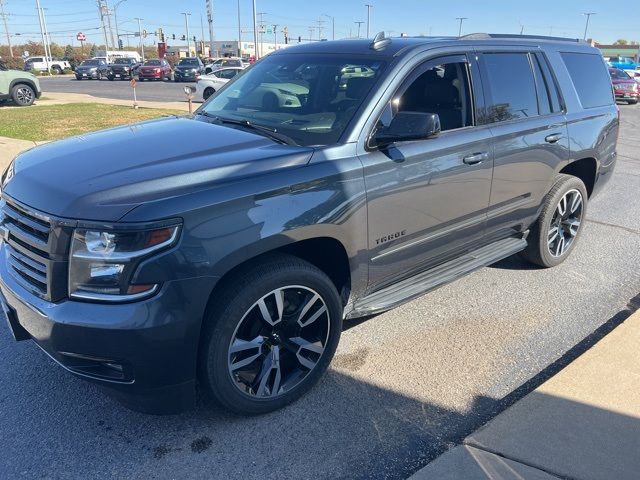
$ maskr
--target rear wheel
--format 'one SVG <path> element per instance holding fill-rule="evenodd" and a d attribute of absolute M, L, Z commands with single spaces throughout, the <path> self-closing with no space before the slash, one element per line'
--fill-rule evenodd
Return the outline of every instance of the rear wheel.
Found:
<path fill-rule="evenodd" d="M 557 181 L 545 198 L 541 214 L 536 223 L 532 226 L 527 248 L 521 254 L 524 258 L 532 263 L 545 267 L 553 267 L 563 262 L 569 255 L 575 246 L 582 230 L 582 226 L 586 217 L 587 201 L 588 195 L 584 183 L 577 177 L 562 174 L 557 177 Z"/>
<path fill-rule="evenodd" d="M 199 360 L 199 380 L 206 396 L 232 411 L 243 414 L 260 414 L 278 409 L 297 399 L 309 390 L 320 378 L 328 366 L 334 354 L 340 337 L 342 325 L 342 305 L 335 286 L 324 273 L 312 265 L 295 257 L 277 254 L 233 276 L 216 296 L 205 321 Z"/>
<path fill-rule="evenodd" d="M 629 105 L 634 105 L 638 103 L 638 100 L 631 100 L 629 101 L 628 102 Z"/>
<path fill-rule="evenodd" d="M 212 95 L 216 92 L 215 91 L 212 87 L 209 87 L 204 90 L 203 95 L 204 100 L 206 100 Z"/>
<path fill-rule="evenodd" d="M 19 106 L 29 106 L 33 104 L 36 97 L 35 92 L 31 86 L 24 84 L 17 84 L 12 88 L 11 92 L 11 96 L 14 103 Z"/>
<path fill-rule="evenodd" d="M 58 75 L 63 73 L 63 69 L 58 65 L 53 65 L 51 68 L 52 71 L 56 73 L 54 74 L 58 74 Z"/>

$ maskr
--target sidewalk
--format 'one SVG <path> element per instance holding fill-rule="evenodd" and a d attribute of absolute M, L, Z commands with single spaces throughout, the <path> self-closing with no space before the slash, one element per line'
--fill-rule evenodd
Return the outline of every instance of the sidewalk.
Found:
<path fill-rule="evenodd" d="M 554 479 L 597 480 L 640 479 L 640 310 L 623 323 L 556 375 L 463 441 L 463 445 L 453 448 L 414 475 L 411 480 L 495 479 L 506 480 L 550 480 Z"/>
<path fill-rule="evenodd" d="M 115 105 L 120 105 L 132 107 L 134 99 L 128 100 L 113 99 L 96 97 L 85 94 L 52 92 L 47 92 L 42 95 L 46 98 L 36 100 L 34 106 L 58 105 L 72 103 L 93 103 Z M 172 109 L 188 111 L 188 103 L 184 101 L 160 102 L 152 101 L 137 101 L 139 108 L 149 108 Z M 194 111 L 199 105 L 199 103 L 194 103 Z M 2 108 L 12 108 L 10 106 Z M 22 107 L 13 107 L 16 108 L 24 108 Z"/>

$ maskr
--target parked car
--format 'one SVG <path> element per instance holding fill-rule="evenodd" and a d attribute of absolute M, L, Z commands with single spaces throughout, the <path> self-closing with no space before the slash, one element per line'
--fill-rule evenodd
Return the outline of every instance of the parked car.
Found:
<path fill-rule="evenodd" d="M 151 80 L 166 80 L 170 81 L 172 78 L 173 72 L 169 63 L 163 59 L 152 59 L 147 61 L 137 69 L 137 74 L 140 81 Z"/>
<path fill-rule="evenodd" d="M 640 88 L 638 84 L 626 71 L 615 68 L 609 68 L 609 72 L 611 77 L 616 100 L 626 101 L 629 104 L 637 104 L 640 96 Z"/>
<path fill-rule="evenodd" d="M 117 79 L 124 80 L 133 78 L 137 73 L 138 68 L 143 65 L 134 58 L 128 58 L 124 57 L 122 58 L 117 58 L 110 64 L 106 64 L 100 67 L 101 76 L 111 81 Z"/>
<path fill-rule="evenodd" d="M 623 57 L 615 56 L 609 58 L 608 63 L 611 67 L 623 70 L 635 70 L 640 67 L 634 60 L 628 57 Z"/>
<path fill-rule="evenodd" d="M 218 69 L 228 67 L 245 67 L 245 66 L 240 58 L 220 58 L 215 60 L 214 60 L 206 65 L 205 68 L 204 73 L 208 74 Z"/>
<path fill-rule="evenodd" d="M 42 145 L 18 155 L 2 176 L 0 270 L 2 306 L 15 339 L 33 340 L 66 370 L 109 389 L 129 407 L 155 413 L 183 410 L 194 405 L 197 384 L 204 397 L 241 414 L 266 413 L 296 400 L 318 382 L 337 349 L 343 320 L 386 311 L 482 267 L 518 253 L 533 264 L 549 268 L 566 261 L 581 237 L 589 202 L 614 175 L 619 118 L 606 65 L 599 51 L 583 42 L 539 37 L 476 34 L 468 38 L 386 38 L 380 33 L 373 39 L 301 44 L 269 54 L 216 93 L 190 117 L 168 117 Z M 371 76 L 342 79 L 346 66 L 364 67 Z M 280 87 L 293 104 L 284 109 L 271 95 Z M 262 101 L 254 102 L 254 91 L 262 91 Z"/>
<path fill-rule="evenodd" d="M 197 57 L 182 58 L 179 63 L 175 66 L 174 77 L 175 82 L 179 82 L 186 81 L 195 82 L 198 76 L 204 73 L 204 66 L 201 60 Z"/>
<path fill-rule="evenodd" d="M 24 71 L 29 71 L 34 70 L 42 72 L 47 72 L 47 63 L 50 70 L 55 73 L 60 74 L 66 69 L 71 69 L 71 65 L 68 61 L 64 60 L 55 59 L 50 57 L 29 57 L 25 60 L 24 65 Z M 48 59 L 48 64 L 46 58 L 47 60 Z"/>
<path fill-rule="evenodd" d="M 245 68 L 239 67 L 231 67 L 227 68 L 223 68 L 216 70 L 212 73 L 198 77 L 196 85 L 196 96 L 201 97 L 206 100 L 214 93 L 226 83 L 240 73 Z"/>
<path fill-rule="evenodd" d="M 75 76 L 77 80 L 92 79 L 101 80 L 103 76 L 101 69 L 107 65 L 106 61 L 102 59 L 91 59 L 85 60 L 75 69 Z"/>
<path fill-rule="evenodd" d="M 16 106 L 29 106 L 33 104 L 35 100 L 41 96 L 41 90 L 39 81 L 37 77 L 30 73 L 17 70 L 11 70 L 0 60 L 0 105 L 8 101 L 12 101 Z"/>

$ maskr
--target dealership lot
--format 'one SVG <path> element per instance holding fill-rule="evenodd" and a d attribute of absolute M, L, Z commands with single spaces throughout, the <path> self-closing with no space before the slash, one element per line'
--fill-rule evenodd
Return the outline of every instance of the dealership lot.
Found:
<path fill-rule="evenodd" d="M 155 417 L 132 413 L 106 397 L 94 387 L 69 375 L 51 362 L 33 343 L 14 344 L 6 327 L 0 330 L 0 386 L 0 435 L 4 438 L 0 469 L 5 477 L 101 478 L 106 476 L 144 478 L 314 478 L 320 476 L 342 478 L 404 478 L 493 416 L 504 404 L 503 399 L 625 308 L 640 291 L 640 273 L 636 268 L 640 259 L 640 200 L 636 194 L 640 187 L 640 108 L 623 105 L 618 167 L 611 183 L 590 206 L 587 229 L 573 256 L 553 270 L 537 270 L 516 259 L 508 259 L 388 313 L 347 325 L 329 375 L 309 395 L 286 409 L 262 417 L 242 418 L 202 407 L 181 416 Z M 44 92 L 70 85 L 71 91 L 96 95 L 131 95 L 128 82 L 80 82 L 67 78 L 44 79 Z M 182 100 L 181 83 L 143 83 L 138 92 L 140 100 Z"/>
<path fill-rule="evenodd" d="M 48 92 L 75 93 L 91 95 L 97 97 L 124 100 L 133 100 L 133 95 L 132 89 L 128 80 L 84 80 L 78 81 L 75 77 L 65 76 L 52 76 L 40 78 L 44 96 Z M 137 83 L 136 90 L 137 99 L 143 101 L 159 101 L 163 102 L 178 101 L 184 101 L 186 97 L 183 89 L 186 85 L 196 86 L 194 83 L 181 83 L 161 81 L 145 81 Z"/>

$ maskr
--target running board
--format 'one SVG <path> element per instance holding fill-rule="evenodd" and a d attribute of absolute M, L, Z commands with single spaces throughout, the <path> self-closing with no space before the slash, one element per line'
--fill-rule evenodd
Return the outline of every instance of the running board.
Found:
<path fill-rule="evenodd" d="M 355 302 L 354 310 L 347 315 L 348 318 L 370 315 L 388 310 L 433 290 L 438 287 L 451 282 L 467 274 L 501 260 L 525 249 L 527 245 L 525 238 L 507 238 L 488 245 L 443 264 L 377 291 Z"/>

